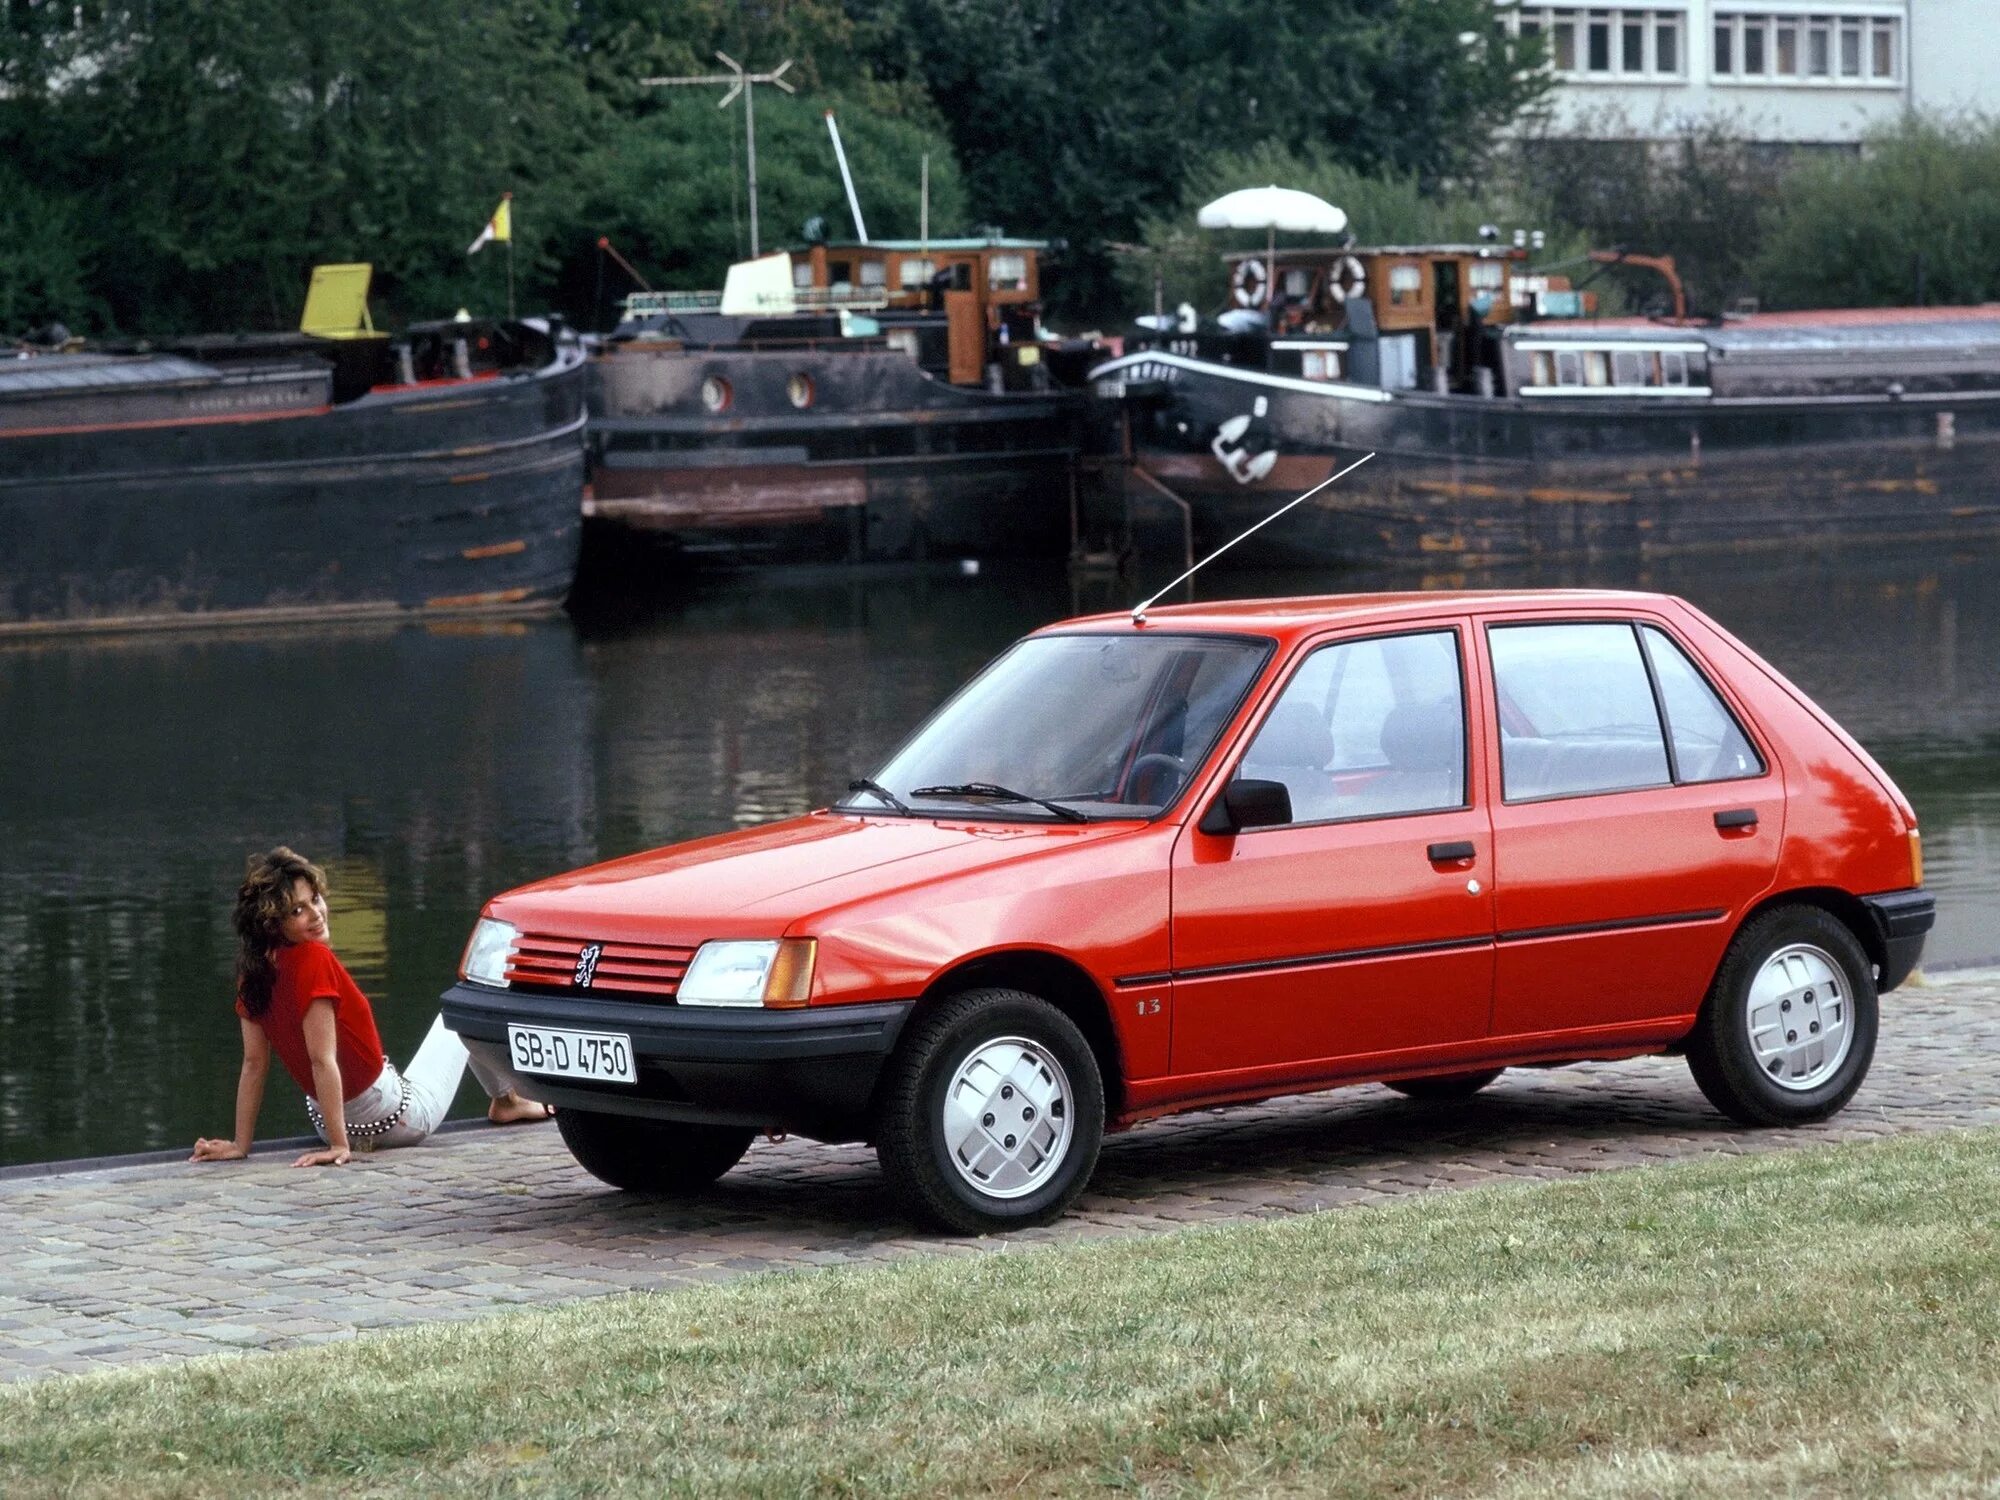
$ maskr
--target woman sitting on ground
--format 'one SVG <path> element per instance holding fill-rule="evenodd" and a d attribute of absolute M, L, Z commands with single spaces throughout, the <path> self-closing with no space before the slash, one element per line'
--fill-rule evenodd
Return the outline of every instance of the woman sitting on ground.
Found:
<path fill-rule="evenodd" d="M 438 1017 L 406 1072 L 399 1072 L 384 1056 L 370 1003 L 327 944 L 326 878 L 322 870 L 285 846 L 251 858 L 233 913 L 239 940 L 237 1010 L 244 1056 L 237 1091 L 234 1139 L 198 1139 L 191 1161 L 240 1160 L 250 1152 L 272 1051 L 306 1094 L 308 1114 L 327 1149 L 300 1155 L 294 1166 L 340 1165 L 350 1160 L 353 1142 L 365 1148 L 414 1145 L 426 1139 L 444 1119 L 468 1064 L 491 1098 L 488 1118 L 502 1124 L 547 1120 L 553 1111 L 498 1084 Z"/>

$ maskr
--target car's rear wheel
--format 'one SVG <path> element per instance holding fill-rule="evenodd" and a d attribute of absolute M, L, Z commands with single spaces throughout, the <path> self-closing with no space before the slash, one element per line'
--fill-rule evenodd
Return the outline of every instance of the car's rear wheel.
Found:
<path fill-rule="evenodd" d="M 1413 1099 L 1423 1101 L 1449 1101 L 1469 1098 L 1497 1079 L 1502 1070 L 1493 1069 L 1434 1076 L 1389 1080 L 1386 1086 Z"/>
<path fill-rule="evenodd" d="M 589 1173 L 613 1187 L 638 1193 L 687 1194 L 706 1187 L 734 1166 L 746 1152 L 755 1134 L 750 1129 L 649 1119 L 617 1114 L 587 1112 L 565 1107 L 556 1113 L 559 1131 L 575 1159 Z"/>
<path fill-rule="evenodd" d="M 1789 1125 L 1825 1119 L 1844 1106 L 1864 1080 L 1872 1059 L 1878 1029 L 1878 1005 L 1872 965 L 1850 929 L 1829 913 L 1817 907 L 1789 906 L 1772 909 L 1745 925 L 1728 948 L 1687 1044 L 1689 1067 L 1704 1095 L 1726 1115 L 1749 1125 Z"/>
<path fill-rule="evenodd" d="M 878 1154 L 890 1183 L 912 1215 L 929 1224 L 964 1233 L 981 1233 L 1046 1223 L 1060 1215 L 1082 1190 L 1096 1162 L 1104 1125 L 1104 1087 L 1094 1054 L 1073 1021 L 1046 1001 L 1021 991 L 991 988 L 951 996 L 917 1023 L 892 1062 L 879 1109 L 876 1134 Z"/>

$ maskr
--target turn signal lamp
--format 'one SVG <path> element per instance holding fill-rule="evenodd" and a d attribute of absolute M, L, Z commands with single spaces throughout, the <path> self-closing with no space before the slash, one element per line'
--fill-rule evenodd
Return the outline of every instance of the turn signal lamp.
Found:
<path fill-rule="evenodd" d="M 1908 834 L 1911 868 L 1911 886 L 1922 886 L 1924 877 L 1924 867 L 1921 835 L 1919 829 L 1911 828 Z"/>

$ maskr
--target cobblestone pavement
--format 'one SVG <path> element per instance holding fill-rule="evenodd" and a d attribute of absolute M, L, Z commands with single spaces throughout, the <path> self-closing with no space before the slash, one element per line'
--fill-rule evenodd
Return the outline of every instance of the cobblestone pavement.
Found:
<path fill-rule="evenodd" d="M 293 1171 L 286 1153 L 225 1165 L 166 1164 L 0 1181 L 0 1381 L 229 1350 L 274 1349 L 352 1338 L 362 1330 L 486 1315 L 497 1308 L 722 1280 L 755 1271 L 891 1261 L 914 1255 L 978 1253 L 996 1242 L 927 1238 L 896 1217 L 870 1150 L 763 1141 L 706 1196 L 683 1202 L 640 1201 L 604 1188 L 574 1165 L 552 1126 L 454 1132 L 417 1149 L 386 1152 L 341 1170 Z M 1473 1101 L 1426 1107 L 1376 1085 L 1172 1118 L 1108 1139 L 1091 1188 L 1065 1221 L 1007 1237 L 1015 1243 L 1133 1236 L 1199 1223 L 1276 1217 L 1501 1181 L 1546 1179 L 1683 1158 L 2000 1123 L 2000 970 L 1945 976 L 1887 997 L 1875 1068 L 1848 1110 L 1822 1126 L 1787 1132 L 1745 1132 L 1711 1110 L 1678 1060 L 1661 1058 L 1508 1074 Z"/>

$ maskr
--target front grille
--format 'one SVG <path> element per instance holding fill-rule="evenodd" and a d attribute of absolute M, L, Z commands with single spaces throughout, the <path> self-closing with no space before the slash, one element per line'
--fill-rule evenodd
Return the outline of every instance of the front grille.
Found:
<path fill-rule="evenodd" d="M 637 943 L 603 942 L 588 993 L 635 996 L 671 1002 L 694 952 L 693 948 Z M 507 976 L 511 986 L 579 992 L 573 982 L 582 950 L 592 939 L 529 932 L 521 934 L 508 963 Z"/>

